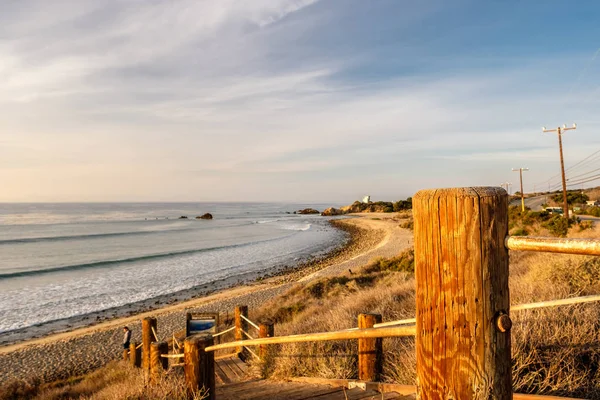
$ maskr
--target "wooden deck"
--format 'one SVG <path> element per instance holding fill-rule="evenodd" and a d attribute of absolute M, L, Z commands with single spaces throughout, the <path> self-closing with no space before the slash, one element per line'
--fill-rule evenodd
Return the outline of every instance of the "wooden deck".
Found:
<path fill-rule="evenodd" d="M 248 374 L 248 366 L 236 355 L 220 357 L 215 360 L 215 382 L 217 386 L 229 385 L 240 382 L 244 382 L 250 380 L 251 378 Z"/>
<path fill-rule="evenodd" d="M 248 373 L 248 366 L 236 355 L 220 357 L 215 360 L 216 396 L 218 400 L 230 399 L 235 400 L 267 399 L 278 400 L 293 400 L 316 399 L 322 400 L 331 399 L 349 400 L 372 399 L 414 399 L 414 396 L 402 396 L 396 393 L 387 393 L 383 394 L 374 390 L 363 390 L 358 388 L 348 389 L 338 386 L 300 382 L 292 382 L 264 380 L 252 378 Z"/>
<path fill-rule="evenodd" d="M 365 391 L 358 388 L 348 389 L 326 385 L 322 385 L 292 382 L 280 382 L 265 380 L 255 380 L 220 386 L 216 387 L 216 399 L 221 400 L 225 399 L 238 400 L 267 399 L 274 400 L 296 400 L 315 399 L 324 400 L 331 399 L 335 400 L 384 399 L 399 399 L 403 400 L 414 399 L 414 396 L 402 396 L 396 393 L 382 393 L 372 390 Z"/>

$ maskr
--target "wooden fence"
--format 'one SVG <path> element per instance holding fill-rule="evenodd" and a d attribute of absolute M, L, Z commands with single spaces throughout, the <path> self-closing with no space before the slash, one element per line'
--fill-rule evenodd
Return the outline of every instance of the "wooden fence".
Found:
<path fill-rule="evenodd" d="M 600 255 L 600 240 L 532 238 L 508 238 L 508 204 L 506 191 L 497 187 L 421 190 L 413 198 L 415 267 L 416 271 L 416 318 L 383 323 L 378 315 L 360 314 L 358 328 L 348 330 L 275 337 L 272 325 L 258 325 L 248 319 L 248 309 L 244 305 L 236 308 L 234 327 L 225 331 L 235 331 L 235 342 L 215 344 L 213 335 L 195 335 L 185 339 L 184 354 L 186 378 L 191 393 L 203 387 L 208 390 L 210 400 L 214 398 L 214 351 L 235 348 L 237 353 L 261 357 L 267 345 L 272 344 L 359 339 L 359 378 L 361 382 L 378 380 L 381 373 L 381 339 L 387 337 L 416 336 L 417 387 L 396 386 L 395 390 L 415 390 L 419 399 L 512 399 L 511 364 L 511 311 L 596 301 L 600 300 L 600 295 L 520 305 L 511 307 L 508 286 L 508 250 L 546 251 L 573 254 Z M 153 331 L 156 341 L 156 321 L 143 321 L 142 367 L 149 369 L 157 362 L 150 354 L 149 331 Z M 551 397 L 514 394 L 514 398 L 526 399 Z M 139 355 L 133 350 L 130 354 L 132 362 L 139 362 Z M 250 326 L 259 332 L 257 339 L 249 333 Z M 249 346 L 259 346 L 259 355 L 253 352 Z M 379 384 L 381 388 L 394 389 L 394 385 Z M 151 347 L 161 355 L 161 345 Z"/>

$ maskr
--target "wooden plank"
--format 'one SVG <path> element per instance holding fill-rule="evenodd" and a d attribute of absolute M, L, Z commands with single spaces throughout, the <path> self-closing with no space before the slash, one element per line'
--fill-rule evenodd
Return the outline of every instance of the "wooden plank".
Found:
<path fill-rule="evenodd" d="M 222 364 L 218 362 L 215 362 L 215 373 L 216 383 L 222 385 L 227 384 L 231 384 L 232 382 L 229 378 L 227 374 L 223 369 Z"/>
<path fill-rule="evenodd" d="M 232 342 L 207 347 L 206 351 L 212 351 L 240 346 L 250 346 L 268 344 L 295 343 L 307 342 L 324 341 L 353 339 L 391 337 L 410 336 L 415 336 L 415 326 L 403 326 L 401 327 L 391 327 L 375 328 L 359 330 L 346 330 L 330 332 L 323 332 L 284 336 L 278 336 L 270 338 L 262 338 L 242 341 Z"/>
<path fill-rule="evenodd" d="M 235 382 L 240 381 L 239 376 L 236 370 L 235 370 L 231 364 L 230 359 L 223 359 L 218 362 L 224 372 L 227 376 L 230 381 Z"/>
<path fill-rule="evenodd" d="M 237 370 L 241 377 L 245 376 L 247 373 L 248 367 L 246 363 L 239 359 L 239 357 L 234 357 L 229 360 L 233 363 L 232 364 Z"/>
<path fill-rule="evenodd" d="M 220 360 L 220 362 L 228 368 L 230 378 L 235 381 L 241 380 L 246 376 L 245 371 L 244 371 L 237 365 L 237 361 L 239 361 L 239 357 L 238 359 L 237 356 L 235 358 L 231 358 Z"/>
<path fill-rule="evenodd" d="M 508 230 L 506 193 L 498 188 L 457 188 L 419 191 L 413 199 L 415 224 L 415 255 L 417 290 L 416 340 L 418 393 L 420 399 L 452 398 L 469 400 L 494 398 L 500 400 L 512 398 L 510 362 L 510 333 L 496 329 L 496 318 L 509 311 L 508 279 L 508 253 L 503 243 Z"/>

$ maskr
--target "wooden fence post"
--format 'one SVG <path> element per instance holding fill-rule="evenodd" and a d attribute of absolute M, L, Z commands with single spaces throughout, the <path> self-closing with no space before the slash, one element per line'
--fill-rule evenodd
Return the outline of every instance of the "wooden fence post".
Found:
<path fill-rule="evenodd" d="M 382 338 L 358 339 L 358 376 L 359 380 L 373 382 L 379 381 L 382 373 L 383 361 L 383 345 Z M 373 328 L 374 324 L 382 322 L 382 316 L 378 314 L 359 314 L 358 319 L 358 325 L 359 329 Z"/>
<path fill-rule="evenodd" d="M 168 354 L 168 343 L 164 342 L 151 342 L 150 365 L 150 381 L 153 383 L 157 383 L 160 379 L 163 370 L 168 369 L 168 359 L 160 356 Z"/>
<path fill-rule="evenodd" d="M 192 314 L 189 312 L 187 312 L 186 315 L 186 330 L 185 337 L 186 337 L 190 336 L 189 325 L 192 318 Z"/>
<path fill-rule="evenodd" d="M 141 348 L 142 347 L 138 348 L 139 343 L 135 342 L 130 342 L 130 349 L 129 354 L 130 358 L 130 362 L 133 367 L 138 367 L 138 369 L 141 365 Z"/>
<path fill-rule="evenodd" d="M 215 400 L 215 382 L 214 359 L 214 352 L 206 352 L 204 349 L 214 343 L 212 335 L 199 334 L 187 338 L 184 342 L 184 368 L 186 385 L 188 389 L 189 398 L 193 399 L 201 390 L 203 394 L 207 391 L 207 400 Z"/>
<path fill-rule="evenodd" d="M 150 359 L 151 343 L 156 340 L 153 333 L 152 329 L 153 327 L 155 331 L 157 327 L 157 319 L 153 317 L 147 317 L 142 320 L 142 367 L 144 371 L 150 371 Z"/>
<path fill-rule="evenodd" d="M 248 332 L 248 328 L 249 324 L 246 320 L 241 317 L 243 316 L 248 318 L 248 307 L 244 305 L 239 305 L 235 307 L 235 341 L 245 340 L 247 339 L 242 331 Z M 239 354 L 244 353 L 244 348 L 244 346 L 236 347 L 236 352 Z"/>
<path fill-rule="evenodd" d="M 272 323 L 264 324 L 266 323 L 263 323 L 259 324 L 259 338 L 263 338 L 272 337 L 274 336 L 274 324 Z M 266 356 L 267 350 L 267 345 L 260 345 L 259 348 L 259 356 L 262 360 Z"/>
<path fill-rule="evenodd" d="M 512 399 L 510 331 L 501 331 L 497 324 L 508 319 L 510 301 L 508 287 L 508 252 L 504 244 L 508 229 L 507 195 L 504 189 L 492 187 L 421 190 L 413 197 L 415 266 L 416 270 L 416 319 L 417 399 L 426 399 Z"/>

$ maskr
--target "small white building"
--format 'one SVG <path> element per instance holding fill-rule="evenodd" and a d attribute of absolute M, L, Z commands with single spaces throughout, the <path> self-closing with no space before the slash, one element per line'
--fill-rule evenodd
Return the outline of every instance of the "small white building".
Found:
<path fill-rule="evenodd" d="M 590 200 L 586 201 L 586 203 L 588 206 L 596 206 L 600 205 L 600 201 L 596 200 Z"/>
<path fill-rule="evenodd" d="M 370 203 L 370 195 L 366 195 L 362 200 L 362 204 L 363 203 L 367 204 Z"/>

